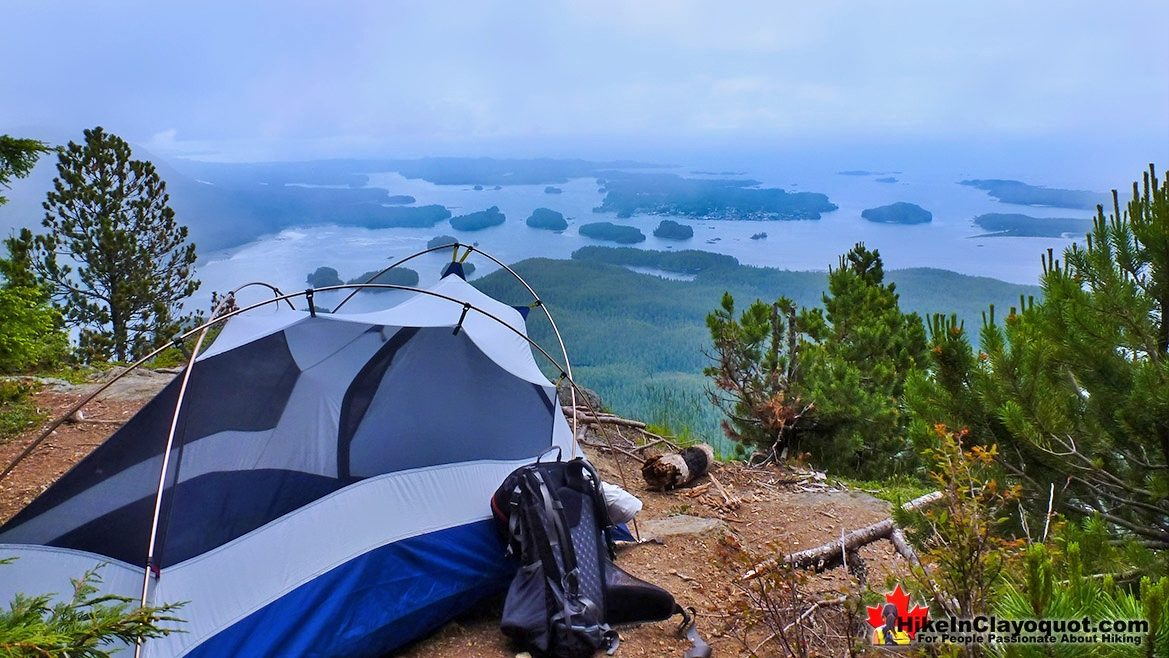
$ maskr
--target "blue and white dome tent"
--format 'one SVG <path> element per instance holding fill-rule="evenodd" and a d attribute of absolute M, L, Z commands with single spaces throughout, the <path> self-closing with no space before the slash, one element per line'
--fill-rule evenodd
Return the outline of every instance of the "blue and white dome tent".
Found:
<path fill-rule="evenodd" d="M 509 472 L 558 447 L 566 457 L 577 453 L 573 429 L 559 406 L 556 389 L 536 366 L 534 348 L 572 380 L 566 352 L 561 365 L 527 337 L 524 313 L 482 293 L 461 278 L 461 264 L 474 248 L 467 248 L 431 289 L 382 284 L 336 286 L 275 297 L 233 312 L 212 346 L 199 352 L 208 323 L 183 335 L 198 336 L 185 370 L 104 443 L 0 528 L 0 557 L 17 557 L 0 578 L 0 603 L 18 593 L 71 592 L 69 580 L 100 564 L 103 591 L 156 604 L 183 601 L 181 632 L 144 642 L 137 653 L 148 658 L 187 656 L 377 656 L 422 636 L 506 585 L 511 573 L 490 519 L 489 496 Z M 311 300 L 315 291 L 374 288 L 401 290 L 407 299 L 387 309 L 365 313 L 317 313 Z M 310 311 L 295 310 L 288 300 L 305 295 Z M 529 285 L 516 275 L 548 316 L 553 319 Z M 260 306 L 279 312 L 249 313 Z"/>

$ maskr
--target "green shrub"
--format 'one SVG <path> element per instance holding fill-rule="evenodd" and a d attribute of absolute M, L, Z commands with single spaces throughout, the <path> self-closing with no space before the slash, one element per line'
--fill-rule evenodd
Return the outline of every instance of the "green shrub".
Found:
<path fill-rule="evenodd" d="M 45 416 L 37 408 L 32 399 L 31 395 L 39 388 L 36 384 L 22 380 L 0 379 L 0 443 L 11 437 L 27 430 L 43 420 Z"/>

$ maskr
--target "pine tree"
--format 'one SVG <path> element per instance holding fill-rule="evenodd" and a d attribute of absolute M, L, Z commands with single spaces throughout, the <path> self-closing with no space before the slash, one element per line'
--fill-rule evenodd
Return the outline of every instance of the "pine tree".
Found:
<path fill-rule="evenodd" d="M 925 362 L 926 337 L 920 316 L 901 312 L 895 284 L 885 282 L 883 264 L 878 251 L 858 244 L 840 259 L 839 266 L 830 272 L 828 291 L 823 296 L 823 309 L 806 309 L 798 320 L 810 338 L 803 355 L 804 373 L 802 395 L 815 404 L 814 421 L 803 436 L 814 457 L 843 471 L 872 476 L 886 474 L 916 458 L 906 439 L 907 420 L 900 403 L 907 378 L 917 364 Z"/>
<path fill-rule="evenodd" d="M 796 307 L 790 299 L 781 298 L 771 305 L 757 300 L 736 319 L 733 296 L 724 292 L 720 308 L 708 315 L 706 320 L 713 344 L 713 353 L 707 355 L 715 364 L 704 369 L 704 374 L 712 380 L 714 387 L 707 389 L 708 398 L 727 416 L 722 422 L 723 432 L 739 446 L 764 450 L 776 458 L 786 449 L 797 431 L 800 419 L 810 406 L 801 399 L 796 391 L 798 386 L 800 333 L 796 325 Z"/>
<path fill-rule="evenodd" d="M 1049 505 L 1073 515 L 1099 515 L 1117 531 L 1157 548 L 1169 549 L 1169 318 L 1169 183 L 1158 182 L 1152 166 L 1141 184 L 1134 184 L 1132 199 L 1123 210 L 1115 191 L 1111 216 L 1101 206 L 1083 247 L 1076 243 L 1066 249 L 1061 263 L 1050 251 L 1043 260 L 1042 301 L 1024 300 L 1000 323 L 990 315 L 981 332 L 981 352 L 960 362 L 961 377 L 937 378 L 946 366 L 935 360 L 934 394 L 925 384 L 912 386 L 910 403 L 924 423 L 940 422 L 971 428 L 971 440 L 1000 445 L 1003 466 L 1022 484 L 1032 513 L 1041 517 Z M 960 406 L 943 402 L 963 398 L 967 401 Z M 935 357 L 943 354 L 935 334 Z"/>
<path fill-rule="evenodd" d="M 49 367 L 62 360 L 67 352 L 67 337 L 63 330 L 62 314 L 50 304 L 50 290 L 33 272 L 30 251 L 31 233 L 24 228 L 18 237 L 9 237 L 3 242 L 9 253 L 7 258 L 0 257 L 0 318 L 5 319 L 0 325 L 0 373 L 22 372 L 40 367 Z M 0 139 L 0 187 L 7 188 L 12 179 L 25 177 L 30 173 L 40 154 L 48 152 L 50 147 L 37 140 L 15 138 L 4 134 Z M 0 195 L 0 206 L 8 200 Z"/>
<path fill-rule="evenodd" d="M 17 138 L 6 134 L 0 136 L 0 187 L 8 188 L 13 179 L 26 177 L 32 170 L 41 154 L 48 153 L 51 148 L 46 144 L 38 140 L 23 138 Z M 6 197 L 0 195 L 0 205 L 4 205 L 7 201 Z"/>
<path fill-rule="evenodd" d="M 906 417 L 899 405 L 906 379 L 916 365 L 924 361 L 925 333 L 918 315 L 901 313 L 894 284 L 884 282 L 883 265 L 878 252 L 858 244 L 840 259 L 840 267 L 830 271 L 828 292 L 823 296 L 824 308 L 797 310 L 791 301 L 783 297 L 772 305 L 757 301 L 735 320 L 733 298 L 725 294 L 720 308 L 706 318 L 714 346 L 713 365 L 703 372 L 716 384 L 709 395 L 726 416 L 723 426 L 728 438 L 753 447 L 808 451 L 817 463 L 843 472 L 868 475 L 882 475 L 891 472 L 900 462 L 914 459 L 906 438 Z"/>
<path fill-rule="evenodd" d="M 70 142 L 59 154 L 57 176 L 44 204 L 46 233 L 35 237 L 34 266 L 53 285 L 56 300 L 63 306 L 68 322 L 81 328 L 80 340 L 83 357 L 91 360 L 113 359 L 125 362 L 169 340 L 181 322 L 181 302 L 198 288 L 199 282 L 192 277 L 196 246 L 187 242 L 187 228 L 177 224 L 164 184 L 151 163 L 132 159 L 130 147 L 124 140 L 98 127 L 84 132 L 84 144 Z"/>
<path fill-rule="evenodd" d="M 31 260 L 27 246 L 31 241 L 31 232 L 24 228 L 18 236 L 5 239 L 4 244 L 10 255 L 0 260 L 0 316 L 5 320 L 0 325 L 0 373 L 24 372 L 56 365 L 63 361 L 68 353 L 68 338 L 64 330 L 64 322 L 61 312 L 51 304 L 51 288 L 37 278 L 31 267 Z"/>

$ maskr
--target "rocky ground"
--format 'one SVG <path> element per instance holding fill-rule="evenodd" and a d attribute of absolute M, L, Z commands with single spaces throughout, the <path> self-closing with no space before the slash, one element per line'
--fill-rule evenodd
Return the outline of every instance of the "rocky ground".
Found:
<path fill-rule="evenodd" d="M 842 533 L 888 517 L 889 503 L 830 484 L 822 474 L 792 466 L 751 468 L 739 463 L 718 465 L 714 473 L 717 483 L 704 476 L 690 486 L 670 492 L 648 492 L 640 477 L 637 455 L 666 447 L 662 444 L 643 451 L 629 449 L 638 443 L 612 429 L 588 435 L 590 456 L 606 480 L 620 484 L 645 503 L 635 526 L 643 541 L 620 549 L 617 563 L 632 574 L 670 589 L 683 605 L 697 609 L 699 629 L 719 656 L 786 655 L 777 639 L 766 641 L 774 629 L 760 623 L 748 628 L 744 614 L 754 587 L 739 577 L 753 563 L 768 556 L 816 546 L 840 537 Z M 131 375 L 84 408 L 83 416 L 60 426 L 23 464 L 0 484 L 0 521 L 7 519 L 108 436 L 174 375 L 147 371 Z M 857 588 L 857 581 L 840 568 L 825 573 L 799 577 L 800 600 L 772 596 L 781 617 L 801 617 L 814 655 L 846 655 L 850 636 L 864 631 L 862 608 L 850 631 L 846 607 L 834 602 L 808 612 L 817 601 L 832 601 Z M 494 600 L 400 652 L 409 658 L 515 657 L 516 653 L 497 629 L 502 600 Z M 681 655 L 688 644 L 674 634 L 674 622 L 664 622 L 623 630 L 619 657 Z M 869 584 L 878 591 L 905 566 L 888 542 L 880 541 L 861 549 Z M 52 418 L 64 412 L 100 382 L 79 387 L 51 381 L 36 397 L 36 403 Z M 5 465 L 39 433 L 39 428 L 0 444 L 0 465 Z M 627 446 L 623 452 L 601 446 Z"/>

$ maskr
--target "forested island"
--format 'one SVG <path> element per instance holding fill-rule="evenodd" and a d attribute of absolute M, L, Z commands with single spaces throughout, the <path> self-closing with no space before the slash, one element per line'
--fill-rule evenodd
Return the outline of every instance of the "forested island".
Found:
<path fill-rule="evenodd" d="M 1093 210 L 1098 204 L 1105 203 L 1107 199 L 1106 195 L 1088 191 L 1051 188 L 1031 185 L 1015 180 L 992 179 L 961 180 L 960 184 L 986 191 L 991 196 L 1002 202 L 1019 205 L 1041 206 Z"/>
<path fill-rule="evenodd" d="M 476 231 L 499 225 L 505 223 L 505 216 L 496 205 L 484 210 L 451 218 L 450 225 L 455 229 L 461 231 Z"/>
<path fill-rule="evenodd" d="M 318 268 L 306 277 L 306 281 L 312 288 L 319 288 L 347 284 L 361 284 L 370 283 L 409 286 L 417 286 L 419 279 L 418 271 L 403 267 L 396 267 L 382 274 L 372 281 L 370 279 L 377 275 L 378 271 L 368 271 L 345 282 L 341 280 L 337 270 L 331 267 L 323 266 Z M 371 288 L 367 290 L 377 292 L 384 292 L 388 289 Z"/>
<path fill-rule="evenodd" d="M 568 225 L 562 213 L 546 208 L 536 208 L 526 220 L 526 225 L 533 228 L 557 231 L 562 231 L 566 229 Z"/>
<path fill-rule="evenodd" d="M 427 243 L 427 248 L 431 249 L 436 247 L 453 245 L 459 242 L 458 238 L 443 234 L 430 239 Z"/>
<path fill-rule="evenodd" d="M 1042 218 L 1019 214 L 1009 214 L 991 213 L 978 216 L 972 221 L 988 233 L 978 237 L 1060 237 L 1066 234 L 1085 235 L 1090 229 L 1092 220 L 1085 218 Z"/>
<path fill-rule="evenodd" d="M 684 240 L 692 238 L 694 234 L 693 228 L 689 225 L 681 224 L 672 220 L 667 219 L 660 222 L 653 232 L 653 235 L 658 238 L 676 240 Z"/>
<path fill-rule="evenodd" d="M 646 236 L 637 228 L 632 226 L 618 225 L 608 222 L 597 222 L 582 225 L 578 230 L 580 234 L 594 239 L 603 240 L 625 244 L 631 244 L 646 241 Z"/>
<path fill-rule="evenodd" d="M 932 221 L 932 213 L 915 204 L 906 202 L 897 202 L 889 205 L 864 210 L 861 214 L 862 218 L 879 223 L 902 224 L 920 224 Z"/>
<path fill-rule="evenodd" d="M 320 288 L 339 285 L 344 283 L 340 278 L 337 270 L 328 266 L 317 267 L 315 271 L 307 275 L 306 281 L 311 288 Z"/>
<path fill-rule="evenodd" d="M 606 196 L 595 212 L 615 212 L 619 218 L 629 217 L 636 213 L 667 215 L 720 220 L 753 220 L 758 221 L 819 219 L 822 213 L 838 209 L 824 194 L 805 192 L 790 193 L 778 188 L 758 188 L 759 182 L 747 179 L 688 179 L 672 174 L 643 174 L 612 172 L 604 181 Z"/>
<path fill-rule="evenodd" d="M 406 286 L 417 286 L 419 282 L 419 275 L 417 271 L 404 267 L 396 267 L 375 277 L 379 273 L 375 271 L 368 271 L 349 280 L 348 284 L 363 284 L 367 283 Z M 387 292 L 391 289 L 369 288 L 373 292 Z"/>

